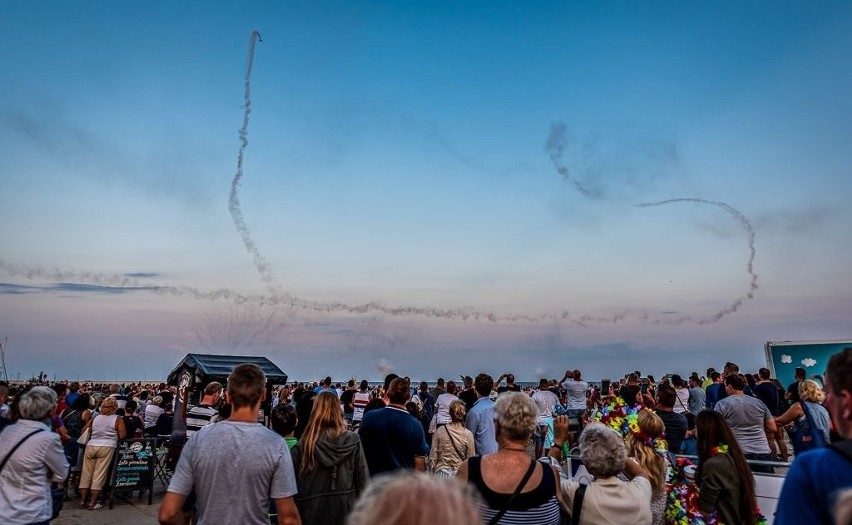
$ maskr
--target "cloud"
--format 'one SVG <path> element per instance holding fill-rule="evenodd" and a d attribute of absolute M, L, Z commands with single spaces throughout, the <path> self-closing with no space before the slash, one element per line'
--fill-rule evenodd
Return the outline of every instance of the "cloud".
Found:
<path fill-rule="evenodd" d="M 0 294 L 7 295 L 20 295 L 37 293 L 41 293 L 45 290 L 39 287 L 20 285 L 9 283 L 0 283 Z"/>
<path fill-rule="evenodd" d="M 806 358 L 801 360 L 801 364 L 802 364 L 806 367 L 812 367 L 816 365 L 818 361 L 812 358 Z"/>
<path fill-rule="evenodd" d="M 18 295 L 61 292 L 88 293 L 120 294 L 141 291 L 149 292 L 157 290 L 157 287 L 132 287 L 110 286 L 95 285 L 72 283 L 58 283 L 42 286 L 28 286 L 9 283 L 0 283 L 0 295 Z"/>
<path fill-rule="evenodd" d="M 792 363 L 792 356 L 784 354 L 781 357 L 781 362 L 784 364 L 788 364 Z"/>

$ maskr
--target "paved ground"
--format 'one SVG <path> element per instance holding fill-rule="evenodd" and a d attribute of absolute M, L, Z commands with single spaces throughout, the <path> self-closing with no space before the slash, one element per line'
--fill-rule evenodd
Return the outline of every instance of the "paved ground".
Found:
<path fill-rule="evenodd" d="M 164 491 L 162 485 L 156 484 L 154 493 L 153 504 L 149 506 L 147 495 L 142 500 L 138 499 L 138 493 L 134 493 L 133 497 L 125 501 L 121 499 L 116 499 L 112 511 L 107 507 L 93 511 L 78 508 L 78 499 L 66 503 L 63 510 L 58 518 L 51 525 L 158 525 L 157 515 Z"/>

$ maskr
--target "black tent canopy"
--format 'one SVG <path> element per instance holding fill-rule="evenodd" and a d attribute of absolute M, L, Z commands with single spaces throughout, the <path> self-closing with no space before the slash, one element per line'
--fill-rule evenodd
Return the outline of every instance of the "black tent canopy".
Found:
<path fill-rule="evenodd" d="M 175 428 L 184 424 L 182 420 L 187 405 L 191 406 L 200 402 L 204 390 L 209 383 L 216 381 L 226 385 L 227 379 L 234 368 L 241 364 L 248 363 L 254 364 L 261 368 L 266 376 L 266 395 L 261 407 L 264 414 L 268 416 L 271 406 L 272 385 L 286 384 L 288 377 L 280 368 L 265 357 L 247 356 L 238 356 L 203 354 L 187 354 L 183 359 L 169 374 L 167 380 L 169 385 L 178 387 L 178 401 L 182 406 L 180 411 L 175 405 L 176 421 Z"/>
<path fill-rule="evenodd" d="M 186 355 L 180 363 L 169 373 L 167 381 L 170 385 L 179 386 L 184 373 L 188 371 L 192 380 L 190 384 L 184 385 L 193 388 L 200 384 L 205 386 L 213 380 L 225 384 L 228 376 L 236 366 L 246 363 L 254 364 L 261 368 L 270 384 L 283 384 L 287 382 L 288 376 L 276 365 L 266 357 L 201 354 L 190 353 Z"/>

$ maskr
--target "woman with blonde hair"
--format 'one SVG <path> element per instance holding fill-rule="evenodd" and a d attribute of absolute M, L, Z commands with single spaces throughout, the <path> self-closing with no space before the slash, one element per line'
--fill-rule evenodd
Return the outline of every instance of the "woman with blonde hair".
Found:
<path fill-rule="evenodd" d="M 434 435 L 432 447 L 429 456 L 429 464 L 431 472 L 437 477 L 454 478 L 461 463 L 469 457 L 476 455 L 474 437 L 471 431 L 464 427 L 466 408 L 464 401 L 458 400 L 450 404 L 449 411 L 451 418 L 451 423 L 437 429 Z"/>
<path fill-rule="evenodd" d="M 791 439 L 796 457 L 808 450 L 825 446 L 829 443 L 830 417 L 827 411 L 821 404 L 825 400 L 825 395 L 817 383 L 811 380 L 800 381 L 799 388 L 800 402 L 794 404 L 783 414 L 775 419 L 778 426 L 785 426 L 794 422 L 795 430 L 791 432 Z"/>
<path fill-rule="evenodd" d="M 107 473 L 117 446 L 117 440 L 126 438 L 126 433 L 123 418 L 116 415 L 118 402 L 114 397 L 105 397 L 101 403 L 99 410 L 99 414 L 90 420 L 83 429 L 91 428 L 91 434 L 85 450 L 82 472 L 79 485 L 81 496 L 80 508 L 98 509 L 102 507 L 98 500 L 102 488 L 106 481 Z M 91 500 L 87 503 L 90 489 L 91 487 Z"/>
<path fill-rule="evenodd" d="M 670 458 L 666 451 L 666 443 L 662 438 L 664 430 L 664 424 L 661 418 L 651 410 L 643 409 L 637 415 L 638 430 L 627 435 L 625 441 L 629 458 L 634 458 L 648 475 L 652 490 L 651 497 L 651 503 L 652 525 L 659 525 L 663 524 L 667 495 L 665 486 L 667 469 L 670 465 Z"/>
<path fill-rule="evenodd" d="M 296 473 L 298 492 L 295 498 L 303 523 L 344 524 L 348 515 L 352 510 L 358 498 L 369 482 L 369 475 L 363 449 L 358 434 L 347 430 L 338 398 L 333 392 L 325 391 L 316 396 L 307 425 L 302 436 L 291 450 L 294 469 Z"/>

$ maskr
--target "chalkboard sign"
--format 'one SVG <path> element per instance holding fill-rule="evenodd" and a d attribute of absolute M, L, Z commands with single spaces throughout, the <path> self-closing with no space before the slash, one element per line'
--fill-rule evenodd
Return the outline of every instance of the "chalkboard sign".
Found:
<path fill-rule="evenodd" d="M 114 494 L 124 492 L 130 492 L 143 489 L 148 490 L 148 505 L 152 504 L 154 478 L 155 474 L 156 448 L 154 438 L 132 438 L 119 441 L 114 458 L 111 480 L 110 508 L 112 508 Z"/>

